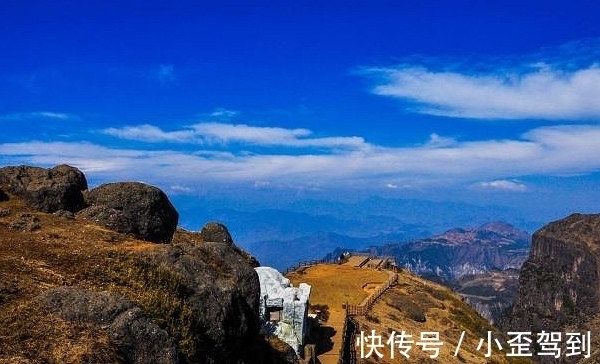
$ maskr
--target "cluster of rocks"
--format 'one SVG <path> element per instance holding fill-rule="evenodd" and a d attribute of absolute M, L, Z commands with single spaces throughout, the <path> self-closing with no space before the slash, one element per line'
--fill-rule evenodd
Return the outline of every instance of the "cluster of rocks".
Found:
<path fill-rule="evenodd" d="M 66 165 L 60 165 L 50 169 L 28 166 L 12 166 L 0 168 L 0 200 L 8 198 L 7 192 L 24 199 L 36 210 L 64 215 L 74 214 L 81 218 L 90 220 L 107 228 L 122 233 L 130 233 L 141 239 L 159 243 L 170 242 L 178 222 L 178 213 L 163 191 L 155 187 L 137 182 L 108 183 L 89 190 L 85 175 L 77 168 Z"/>
<path fill-rule="evenodd" d="M 180 324 L 186 327 L 169 330 L 169 325 L 158 326 L 140 307 L 135 294 L 128 296 L 125 288 L 123 295 L 104 291 L 93 291 L 88 287 L 68 286 L 51 287 L 37 295 L 33 302 L 44 311 L 76 326 L 97 328 L 107 335 L 120 356 L 119 362 L 134 363 L 160 363 L 169 364 L 181 362 L 240 363 L 297 363 L 297 358 L 291 347 L 282 353 L 271 348 L 260 332 L 259 308 L 261 291 L 258 274 L 253 268 L 260 264 L 252 256 L 235 245 L 226 227 L 218 223 L 208 223 L 198 232 L 177 231 L 178 214 L 166 195 L 158 188 L 138 182 L 107 183 L 89 190 L 85 175 L 75 167 L 60 165 L 49 169 L 27 166 L 15 166 L 0 168 L 0 201 L 8 200 L 14 196 L 24 200 L 35 210 L 75 219 L 74 223 L 90 221 L 117 232 L 131 234 L 143 240 L 164 244 L 150 251 L 127 255 L 130 264 L 156 271 L 158 284 L 177 285 L 177 300 L 182 300 L 185 311 L 172 311 L 164 321 L 176 320 L 175 316 L 182 316 Z M 20 231 L 43 229 L 35 215 L 26 213 L 16 222 Z M 133 268 L 123 280 L 147 279 Z M 107 270 L 115 269 L 107 259 Z M 173 288 L 160 286 L 154 289 L 169 289 Z M 7 207 L 5 214 L 12 214 Z"/>

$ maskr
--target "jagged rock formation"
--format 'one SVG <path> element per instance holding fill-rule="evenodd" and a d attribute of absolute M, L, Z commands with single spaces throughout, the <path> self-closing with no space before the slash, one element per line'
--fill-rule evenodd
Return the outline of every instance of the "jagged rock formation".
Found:
<path fill-rule="evenodd" d="M 465 301 L 484 317 L 494 324 L 497 324 L 505 310 L 510 307 L 514 300 L 518 289 L 519 270 L 515 269 L 507 269 L 505 270 L 494 270 L 480 274 L 462 277 L 453 284 L 454 290 L 463 297 Z"/>
<path fill-rule="evenodd" d="M 233 240 L 227 228 L 222 224 L 215 222 L 208 223 L 202 228 L 200 233 L 204 241 L 215 242 L 219 242 L 231 245 L 233 244 Z"/>
<path fill-rule="evenodd" d="M 464 276 L 484 273 L 492 270 L 519 269 L 527 256 L 530 238 L 528 234 L 518 230 L 507 224 L 497 222 L 484 225 L 474 229 L 468 229 L 456 228 L 436 236 L 390 247 L 385 253 L 391 253 L 397 258 L 397 264 L 402 266 L 417 274 L 443 282 L 457 280 Z"/>
<path fill-rule="evenodd" d="M 195 318 L 194 329 L 197 330 L 197 358 L 210 357 L 217 363 L 228 362 L 233 355 L 232 350 L 238 351 L 234 355 L 248 355 L 260 329 L 258 317 L 260 290 L 258 277 L 245 258 L 230 245 L 201 240 L 201 234 L 181 232 L 176 237 L 176 245 L 170 246 L 155 255 L 154 259 L 168 267 L 179 277 L 180 283 L 186 292 L 186 299 Z M 245 354 L 242 348 L 247 348 Z"/>
<path fill-rule="evenodd" d="M 204 241 L 209 242 L 220 243 L 228 245 L 241 255 L 245 257 L 250 265 L 254 268 L 260 266 L 260 264 L 256 258 L 245 251 L 241 249 L 234 243 L 232 238 L 226 226 L 222 224 L 215 222 L 210 222 L 205 224 L 200 233 L 201 236 Z"/>
<path fill-rule="evenodd" d="M 549 224 L 534 233 L 530 255 L 521 270 L 518 294 L 513 306 L 501 323 L 506 330 L 539 332 L 543 330 L 564 332 L 569 331 L 593 330 L 596 334 L 600 321 L 598 315 L 600 311 L 600 214 L 593 215 L 573 214 L 563 219 Z"/>
<path fill-rule="evenodd" d="M 158 188 L 137 182 L 121 182 L 119 183 L 109 183 L 101 185 L 84 194 L 85 200 L 89 207 L 79 212 L 78 216 L 90 219 L 114 231 L 133 234 L 142 239 L 155 242 L 169 242 L 178 223 L 178 214 L 166 195 Z"/>
<path fill-rule="evenodd" d="M 64 210 L 75 212 L 85 207 L 85 203 L 83 199 L 82 191 L 87 190 L 87 182 L 83 173 L 76 168 L 66 165 L 60 165 L 50 169 L 46 169 L 38 167 L 24 166 L 12 166 L 0 168 L 0 185 L 5 186 L 6 191 L 22 198 L 29 202 L 35 209 L 46 212 L 54 212 L 60 210 Z"/>

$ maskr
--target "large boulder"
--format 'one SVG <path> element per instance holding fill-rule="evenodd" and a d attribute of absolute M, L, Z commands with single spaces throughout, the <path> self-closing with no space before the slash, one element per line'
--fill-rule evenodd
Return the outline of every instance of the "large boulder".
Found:
<path fill-rule="evenodd" d="M 47 291 L 37 298 L 42 307 L 66 321 L 76 324 L 94 325 L 107 332 L 108 336 L 127 363 L 138 364 L 150 363 L 173 364 L 178 362 L 177 348 L 175 342 L 167 332 L 147 319 L 140 309 L 124 298 L 109 292 L 95 292 L 76 287 L 59 287 Z"/>
<path fill-rule="evenodd" d="M 267 361 L 257 359 L 258 352 L 256 341 L 260 327 L 258 315 L 259 310 L 260 286 L 258 275 L 233 245 L 216 242 L 200 242 L 198 233 L 177 231 L 175 244 L 167 246 L 165 251 L 155 252 L 155 259 L 161 266 L 174 272 L 179 277 L 181 286 L 186 295 L 186 301 L 194 319 L 195 334 L 193 339 L 195 351 L 189 358 L 189 362 L 232 363 L 267 363 Z"/>
<path fill-rule="evenodd" d="M 54 212 L 60 210 L 64 210 L 76 212 L 85 207 L 82 191 L 87 189 L 87 182 L 83 173 L 76 168 L 66 165 L 60 165 L 50 169 L 27 166 L 12 166 L 0 168 L 0 183 L 6 191 L 18 196 L 24 199 L 36 209 L 45 212 Z"/>
<path fill-rule="evenodd" d="M 178 214 L 164 192 L 157 188 L 143 183 L 135 182 L 121 182 L 119 183 L 110 183 L 101 185 L 85 193 L 85 200 L 90 206 L 79 212 L 78 217 L 90 219 L 112 230 L 123 233 L 131 233 L 141 239 L 159 243 L 170 242 L 178 222 Z"/>
<path fill-rule="evenodd" d="M 202 228 L 200 233 L 202 237 L 205 242 L 216 242 L 223 243 L 231 245 L 233 244 L 233 240 L 228 230 L 225 225 L 215 222 L 209 222 Z"/>

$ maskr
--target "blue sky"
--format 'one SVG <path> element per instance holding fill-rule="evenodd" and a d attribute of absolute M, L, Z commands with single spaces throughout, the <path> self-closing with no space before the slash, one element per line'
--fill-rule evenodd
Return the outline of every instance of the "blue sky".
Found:
<path fill-rule="evenodd" d="M 512 206 L 531 215 L 557 216 L 572 211 L 600 211 L 600 4 L 596 1 L 565 2 L 417 1 L 326 2 L 189 2 L 125 1 L 121 2 L 17 1 L 1 1 L 0 46 L 0 163 L 50 166 L 64 162 L 83 169 L 92 185 L 119 180 L 141 180 L 162 187 L 168 194 L 200 199 L 208 194 L 221 194 L 249 200 L 258 196 L 330 199 L 347 199 L 370 196 L 451 200 Z"/>

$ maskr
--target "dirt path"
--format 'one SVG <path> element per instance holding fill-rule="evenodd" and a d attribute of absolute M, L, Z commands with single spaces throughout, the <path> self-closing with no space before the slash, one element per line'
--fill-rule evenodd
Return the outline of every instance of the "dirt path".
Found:
<path fill-rule="evenodd" d="M 356 305 L 363 301 L 375 290 L 384 282 L 388 279 L 388 272 L 356 267 L 353 261 L 343 265 L 331 264 L 321 264 L 309 267 L 301 273 L 293 272 L 287 275 L 294 285 L 305 282 L 312 286 L 310 302 L 314 304 L 328 305 L 329 319 L 321 325 L 317 346 L 318 360 L 323 364 L 337 364 L 342 343 L 342 335 L 345 319 L 344 303 L 348 303 Z"/>
<path fill-rule="evenodd" d="M 342 344 L 342 331 L 344 326 L 345 318 L 345 310 L 336 310 L 334 311 L 330 311 L 330 315 L 329 319 L 325 325 L 335 330 L 335 335 L 329 338 L 333 344 L 330 350 L 322 354 L 318 355 L 318 360 L 323 364 L 338 364 L 339 355 Z"/>

